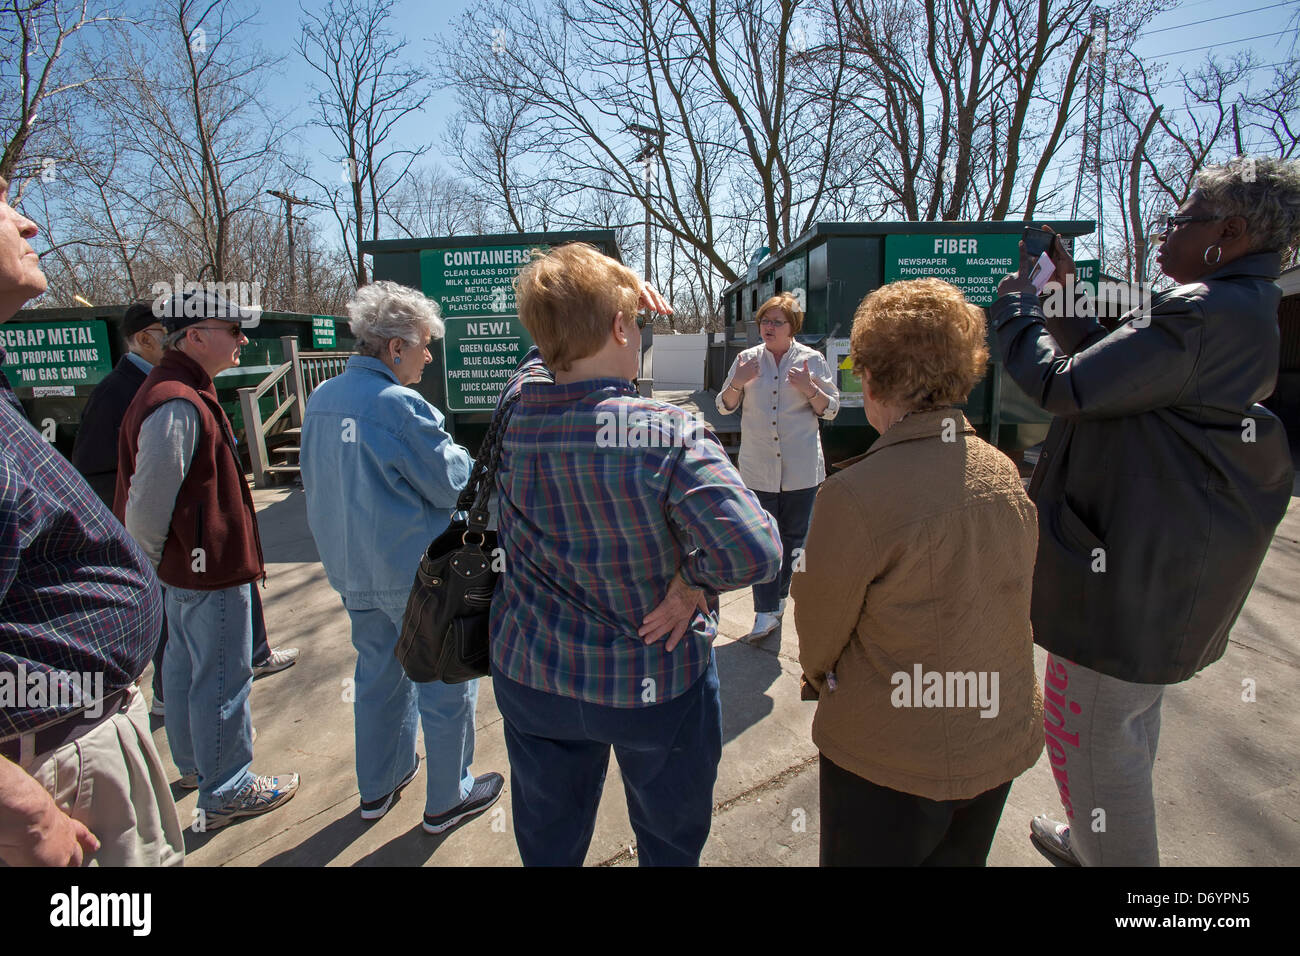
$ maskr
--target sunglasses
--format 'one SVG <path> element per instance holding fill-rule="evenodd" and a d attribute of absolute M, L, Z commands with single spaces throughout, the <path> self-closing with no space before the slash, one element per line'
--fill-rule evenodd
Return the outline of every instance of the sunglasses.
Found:
<path fill-rule="evenodd" d="M 237 338 L 243 334 L 241 325 L 237 324 L 233 325 L 213 326 L 197 325 L 189 326 L 189 328 L 216 331 L 223 330 L 228 332 L 232 337 Z"/>

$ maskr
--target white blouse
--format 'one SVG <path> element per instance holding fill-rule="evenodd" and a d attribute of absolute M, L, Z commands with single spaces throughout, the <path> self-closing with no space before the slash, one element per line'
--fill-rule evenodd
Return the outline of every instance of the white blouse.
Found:
<path fill-rule="evenodd" d="M 818 417 L 807 398 L 787 381 L 788 371 L 807 362 L 813 381 L 830 400 L 820 418 L 829 421 L 835 418 L 841 404 L 834 375 L 824 357 L 813 349 L 795 340 L 778 364 L 764 343 L 747 349 L 737 356 L 717 397 L 717 408 L 722 415 L 736 412 L 724 405 L 723 396 L 730 387 L 741 359 L 759 357 L 759 376 L 743 387 L 738 408 L 742 411 L 739 468 L 743 482 L 752 490 L 770 492 L 801 490 L 819 485 L 826 477 L 818 426 Z"/>

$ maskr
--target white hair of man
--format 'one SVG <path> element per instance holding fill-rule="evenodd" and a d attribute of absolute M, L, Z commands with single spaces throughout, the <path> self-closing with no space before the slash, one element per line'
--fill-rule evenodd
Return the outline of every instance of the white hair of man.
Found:
<path fill-rule="evenodd" d="M 426 331 L 432 340 L 441 339 L 445 331 L 438 304 L 414 289 L 383 279 L 360 288 L 346 306 L 358 353 L 379 358 L 393 338 L 399 339 L 411 346 L 419 346 Z"/>

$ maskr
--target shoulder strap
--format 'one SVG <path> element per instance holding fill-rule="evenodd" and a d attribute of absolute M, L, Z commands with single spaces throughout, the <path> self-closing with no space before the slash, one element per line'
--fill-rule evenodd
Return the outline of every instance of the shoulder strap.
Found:
<path fill-rule="evenodd" d="M 488 507 L 495 482 L 495 477 L 500 461 L 501 449 L 506 427 L 520 396 L 518 392 L 498 407 L 485 435 L 468 482 L 458 498 L 457 509 L 468 512 L 468 531 L 485 532 L 490 519 Z"/>

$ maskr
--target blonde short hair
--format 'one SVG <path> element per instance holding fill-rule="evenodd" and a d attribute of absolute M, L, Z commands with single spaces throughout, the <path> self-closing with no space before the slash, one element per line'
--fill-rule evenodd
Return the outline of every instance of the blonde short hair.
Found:
<path fill-rule="evenodd" d="M 799 334 L 804 320 L 804 313 L 801 309 L 797 300 L 792 294 L 782 292 L 767 299 L 755 313 L 755 324 L 759 323 L 764 313 L 770 309 L 780 310 L 790 322 L 792 335 Z"/>
<path fill-rule="evenodd" d="M 911 410 L 963 402 L 985 372 L 988 356 L 985 312 L 967 301 L 961 290 L 942 280 L 927 278 L 890 283 L 865 297 L 856 311 L 851 336 L 851 355 L 855 375 L 870 371 L 870 392 L 877 401 Z"/>
<path fill-rule="evenodd" d="M 613 318 L 621 310 L 626 318 L 636 316 L 642 282 L 635 272 L 586 243 L 569 243 L 537 256 L 518 273 L 515 283 L 519 317 L 540 351 L 548 367 L 554 371 L 567 371 L 574 361 L 593 355 L 602 348 L 609 335 Z"/>

